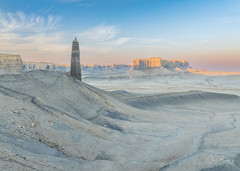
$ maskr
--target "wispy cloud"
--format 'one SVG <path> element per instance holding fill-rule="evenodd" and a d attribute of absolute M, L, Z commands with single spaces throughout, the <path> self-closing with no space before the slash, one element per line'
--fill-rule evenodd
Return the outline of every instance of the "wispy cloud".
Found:
<path fill-rule="evenodd" d="M 14 13 L 0 11 L 0 52 L 11 53 L 17 53 L 23 56 L 24 59 L 33 60 L 35 59 L 49 61 L 51 57 L 54 58 L 58 57 L 59 59 L 63 59 L 66 54 L 70 51 L 70 46 L 67 46 L 61 43 L 64 39 L 64 34 L 60 32 L 50 32 L 56 29 L 59 19 L 60 18 L 50 15 L 45 17 L 43 16 L 38 16 L 34 14 L 28 15 L 22 12 L 18 12 Z"/>
<path fill-rule="evenodd" d="M 88 0 L 57 0 L 63 3 L 72 3 L 76 4 L 80 7 L 90 7 L 96 4 L 94 3 L 96 2 L 92 2 Z"/>
<path fill-rule="evenodd" d="M 117 27 L 113 25 L 105 26 L 107 25 L 101 25 L 88 29 L 85 31 L 79 34 L 79 36 L 83 38 L 88 39 L 99 41 L 104 41 L 109 40 L 115 37 L 118 32 L 117 29 Z"/>
<path fill-rule="evenodd" d="M 22 12 L 18 12 L 14 13 L 6 12 L 0 10 L 0 52 L 9 53 L 16 53 L 22 55 L 23 60 L 39 61 L 56 62 L 60 63 L 64 61 L 68 61 L 71 50 L 71 40 L 69 40 L 69 44 L 65 44 L 68 38 L 65 36 L 72 33 L 65 34 L 58 31 L 58 24 L 60 19 L 57 17 L 52 15 L 44 16 L 33 14 L 27 14 Z M 97 26 L 87 29 L 79 34 L 79 39 L 82 43 L 81 48 L 86 54 L 92 54 L 96 55 L 113 53 L 111 52 L 118 46 L 125 44 L 133 38 L 127 37 L 119 37 L 119 30 L 117 25 L 110 25 L 102 24 Z"/>
<path fill-rule="evenodd" d="M 109 52 L 109 48 L 114 48 L 114 47 L 123 45 L 124 44 L 128 42 L 134 38 L 126 37 L 119 37 L 119 30 L 117 26 L 115 25 L 106 25 L 102 24 L 88 29 L 81 33 L 79 33 L 79 38 L 90 44 L 96 48 L 94 49 L 102 49 L 97 52 L 105 53 Z M 107 51 L 106 49 L 105 46 L 106 47 L 108 47 Z"/>
<path fill-rule="evenodd" d="M 153 44 L 157 43 L 162 42 L 165 40 L 163 39 L 148 39 L 144 38 L 146 39 L 141 39 L 141 42 L 145 44 Z"/>
<path fill-rule="evenodd" d="M 1 34 L 0 32 L 0 52 L 9 53 L 14 53 L 20 54 L 23 58 L 23 60 L 39 61 L 60 62 L 64 61 L 67 56 L 69 55 L 71 46 L 69 45 L 63 44 L 61 43 L 64 38 L 64 34 L 57 32 L 59 33 L 39 33 L 27 35 L 22 36 L 24 35 L 13 33 L 7 33 Z"/>
<path fill-rule="evenodd" d="M 86 2 L 82 2 L 77 5 L 80 7 L 91 7 L 95 5 L 97 3 L 90 3 Z"/>
<path fill-rule="evenodd" d="M 60 2 L 67 3 L 75 3 L 85 1 L 83 0 L 59 0 Z"/>
<path fill-rule="evenodd" d="M 164 39 L 157 38 L 153 39 L 149 39 L 145 38 L 143 39 L 139 39 L 140 41 L 139 42 L 143 44 L 150 45 L 156 45 L 161 43 L 164 44 L 170 44 L 174 45 L 177 44 L 175 41 Z"/>
<path fill-rule="evenodd" d="M 40 32 L 53 29 L 55 28 L 60 19 L 59 17 L 54 17 L 50 15 L 49 16 L 45 18 L 41 16 L 31 15 L 27 15 L 22 12 L 13 13 L 9 12 L 5 12 L 0 10 L 0 32 Z"/>
<path fill-rule="evenodd" d="M 107 53 L 109 53 L 111 50 L 108 48 L 100 48 L 102 49 L 98 49 L 97 52 L 102 54 Z"/>
<path fill-rule="evenodd" d="M 124 44 L 131 40 L 133 38 L 124 37 L 126 38 L 119 38 L 119 39 L 115 41 L 115 44 L 119 46 Z"/>

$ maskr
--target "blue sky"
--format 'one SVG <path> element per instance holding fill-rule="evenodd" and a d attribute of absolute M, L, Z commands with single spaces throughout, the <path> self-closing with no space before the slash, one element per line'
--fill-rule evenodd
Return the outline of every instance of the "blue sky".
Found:
<path fill-rule="evenodd" d="M 157 56 L 167 59 L 187 59 L 193 67 L 200 68 L 205 68 L 211 70 L 240 70 L 240 0 L 0 0 L 0 52 L 21 54 L 23 60 L 34 61 L 42 61 L 58 63 L 70 63 L 71 43 L 75 36 L 78 38 L 81 48 L 81 63 L 90 64 L 131 63 L 132 59 L 137 58 Z"/>

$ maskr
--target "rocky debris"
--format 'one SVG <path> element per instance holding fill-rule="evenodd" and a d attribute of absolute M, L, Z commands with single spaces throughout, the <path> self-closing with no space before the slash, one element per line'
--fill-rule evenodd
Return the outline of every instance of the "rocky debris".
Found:
<path fill-rule="evenodd" d="M 22 125 L 18 125 L 18 128 L 22 128 L 24 129 L 26 128 Z"/>
<path fill-rule="evenodd" d="M 31 123 L 31 127 L 35 127 L 35 123 Z"/>
<path fill-rule="evenodd" d="M 21 113 L 17 110 L 13 110 L 12 113 L 17 114 Z"/>
<path fill-rule="evenodd" d="M 22 73 L 23 69 L 22 71 L 22 60 L 20 55 L 5 54 L 1 54 L 0 52 L 0 75 L 9 74 L 18 74 Z"/>

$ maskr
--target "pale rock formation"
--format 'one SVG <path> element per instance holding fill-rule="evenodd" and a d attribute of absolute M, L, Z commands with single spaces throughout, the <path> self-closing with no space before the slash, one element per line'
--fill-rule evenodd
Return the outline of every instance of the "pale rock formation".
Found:
<path fill-rule="evenodd" d="M 55 66 L 54 70 L 57 71 L 69 72 L 70 70 L 70 64 L 55 64 Z"/>
<path fill-rule="evenodd" d="M 149 57 L 151 58 L 147 58 L 135 59 L 133 61 L 133 69 L 136 70 L 140 70 L 156 68 L 163 68 L 161 67 L 173 69 L 178 68 L 185 70 L 189 67 L 189 63 L 185 60 L 164 60 L 159 57 Z"/>
<path fill-rule="evenodd" d="M 27 71 L 32 70 L 52 70 L 52 72 L 55 68 L 55 64 L 51 63 L 41 62 L 23 62 L 23 69 Z"/>
<path fill-rule="evenodd" d="M 22 73 L 22 60 L 20 55 L 3 54 L 0 54 L 0 75 L 9 74 L 18 74 Z"/>
<path fill-rule="evenodd" d="M 41 70 L 58 71 L 69 72 L 70 70 L 70 65 L 68 64 L 58 64 L 43 62 L 37 62 L 23 61 L 23 71 Z"/>
<path fill-rule="evenodd" d="M 131 65 L 121 64 L 116 64 L 106 65 L 108 64 L 97 65 L 91 64 L 93 65 L 84 65 L 86 64 L 82 65 L 81 64 L 82 70 L 99 70 L 97 71 L 101 70 L 99 71 L 110 70 L 120 70 L 124 69 L 127 70 L 131 69 Z"/>
<path fill-rule="evenodd" d="M 122 64 L 114 64 L 110 65 L 111 67 L 111 69 L 122 69 L 127 68 L 125 69 L 129 69 L 132 67 L 130 65 Z"/>
<path fill-rule="evenodd" d="M 81 65 L 82 69 L 85 70 L 100 70 L 105 69 L 103 70 L 108 69 L 111 67 L 107 65 L 98 65 L 92 64 L 90 65 Z"/>
<path fill-rule="evenodd" d="M 69 72 L 70 70 L 70 64 L 56 64 L 44 62 L 31 62 L 23 61 L 23 71 L 42 70 L 58 71 Z M 99 65 L 93 64 L 89 65 L 85 64 L 81 64 L 81 70 L 90 71 L 99 71 L 124 70 L 129 70 L 131 69 L 131 65 L 123 64 L 110 64 L 112 65 L 105 64 Z"/>
<path fill-rule="evenodd" d="M 81 71 L 80 58 L 80 54 L 79 43 L 76 38 L 75 39 L 72 43 L 72 47 L 71 62 L 71 66 L 70 75 L 81 81 L 82 80 L 81 75 Z"/>

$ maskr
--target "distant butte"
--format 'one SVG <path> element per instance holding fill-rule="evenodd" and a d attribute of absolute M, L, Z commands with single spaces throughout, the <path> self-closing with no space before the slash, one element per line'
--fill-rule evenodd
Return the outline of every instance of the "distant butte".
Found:
<path fill-rule="evenodd" d="M 0 75 L 5 74 L 18 74 L 22 73 L 23 69 L 22 68 L 22 60 L 20 55 L 4 54 L 0 53 Z"/>
<path fill-rule="evenodd" d="M 185 60 L 165 60 L 160 57 L 151 57 L 149 58 L 134 59 L 133 62 L 133 69 L 136 70 L 140 70 L 156 68 L 163 68 L 161 67 L 174 69 L 176 68 L 180 68 L 186 70 L 189 66 L 189 62 Z"/>

